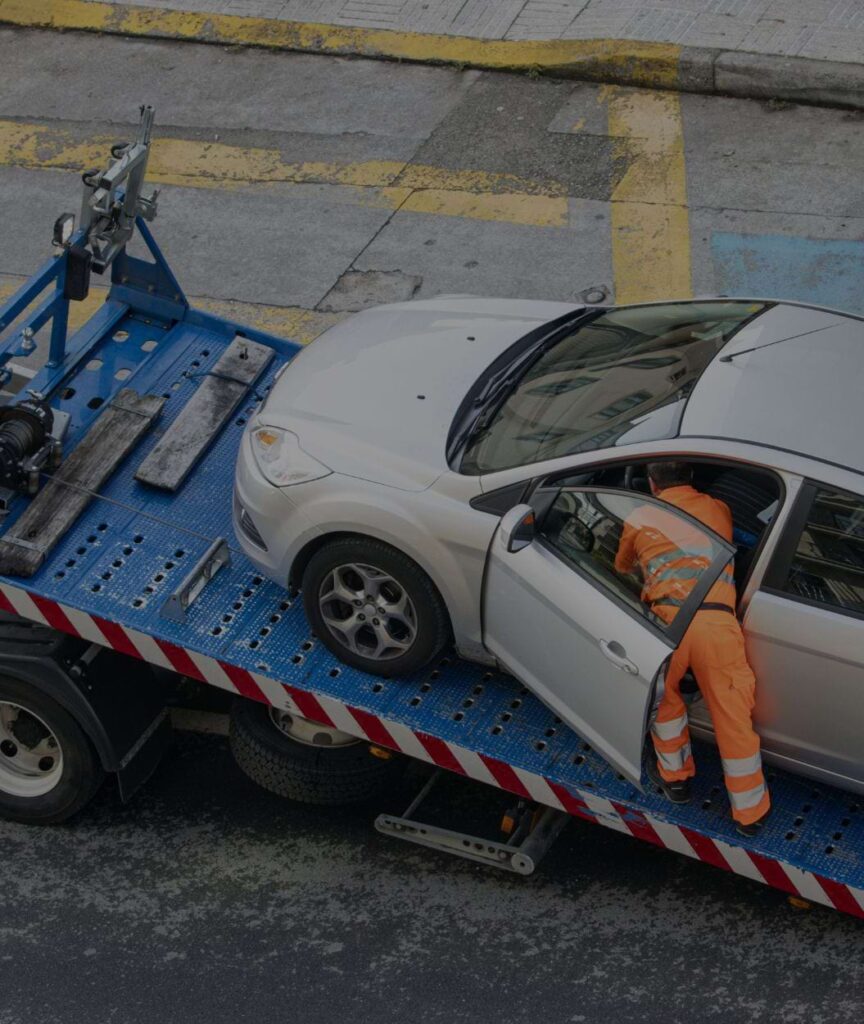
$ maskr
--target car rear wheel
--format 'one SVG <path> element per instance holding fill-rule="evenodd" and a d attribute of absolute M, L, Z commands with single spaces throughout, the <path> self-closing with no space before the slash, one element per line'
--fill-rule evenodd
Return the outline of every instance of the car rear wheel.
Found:
<path fill-rule="evenodd" d="M 419 670 L 441 653 L 450 636 L 448 616 L 442 600 L 431 580 L 410 558 L 382 542 L 360 538 L 342 538 L 328 543 L 312 556 L 304 572 L 302 586 L 305 609 L 312 628 L 323 644 L 345 663 L 370 673 L 385 676 L 395 676 Z"/>

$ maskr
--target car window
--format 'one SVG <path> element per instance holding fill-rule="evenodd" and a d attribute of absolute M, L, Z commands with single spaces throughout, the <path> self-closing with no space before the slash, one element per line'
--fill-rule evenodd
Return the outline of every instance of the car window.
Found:
<path fill-rule="evenodd" d="M 864 498 L 834 489 L 818 487 L 797 543 L 788 572 L 781 588 L 786 593 L 845 612 L 864 614 Z"/>
<path fill-rule="evenodd" d="M 680 412 L 697 379 L 730 339 L 745 324 L 766 309 L 766 303 L 716 300 L 614 308 L 565 331 L 552 345 L 540 353 L 488 416 L 482 415 L 466 443 L 459 471 L 468 474 L 483 474 L 631 441 L 644 435 L 632 430 L 661 408 L 678 403 Z M 661 436 L 669 436 L 678 427 L 676 421 L 665 423 Z"/>
<path fill-rule="evenodd" d="M 728 561 L 729 549 L 721 539 L 669 505 L 637 493 L 614 490 L 564 488 L 543 518 L 538 531 L 540 537 L 562 557 L 635 612 L 667 632 L 704 576 L 716 577 L 716 561 L 721 555 Z"/>

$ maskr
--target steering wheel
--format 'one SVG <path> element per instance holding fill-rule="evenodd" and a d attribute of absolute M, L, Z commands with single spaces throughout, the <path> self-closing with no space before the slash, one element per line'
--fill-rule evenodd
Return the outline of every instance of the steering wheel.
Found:
<path fill-rule="evenodd" d="M 648 485 L 647 476 L 643 466 L 630 464 L 625 468 L 624 481 L 624 485 L 625 489 L 647 493 L 651 490 Z"/>

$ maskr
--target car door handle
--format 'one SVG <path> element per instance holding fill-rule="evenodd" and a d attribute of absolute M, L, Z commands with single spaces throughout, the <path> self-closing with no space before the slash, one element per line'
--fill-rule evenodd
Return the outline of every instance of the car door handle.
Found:
<path fill-rule="evenodd" d="M 630 674 L 637 675 L 639 670 L 635 663 L 627 658 L 624 648 L 616 641 L 608 641 L 600 639 L 599 646 L 604 656 L 613 664 L 620 669 Z"/>

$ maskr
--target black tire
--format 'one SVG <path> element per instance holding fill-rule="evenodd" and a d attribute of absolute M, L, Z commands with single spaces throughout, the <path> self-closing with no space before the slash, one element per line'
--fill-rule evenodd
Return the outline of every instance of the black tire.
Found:
<path fill-rule="evenodd" d="M 405 675 L 419 670 L 438 657 L 449 642 L 451 635 L 449 616 L 435 585 L 415 562 L 391 546 L 379 541 L 359 537 L 337 539 L 326 544 L 313 555 L 305 569 L 302 582 L 304 606 L 313 631 L 325 646 L 344 663 L 369 673 L 385 677 Z M 371 565 L 391 575 L 411 598 L 417 615 L 416 637 L 410 648 L 403 654 L 384 660 L 364 657 L 344 645 L 323 619 L 318 601 L 319 589 L 327 574 L 340 565 L 353 562 Z"/>
<path fill-rule="evenodd" d="M 62 770 L 56 783 L 48 792 L 35 796 L 15 795 L 4 788 L 4 780 L 0 772 L 0 817 L 21 823 L 43 825 L 54 824 L 67 820 L 83 808 L 94 796 L 104 779 L 105 773 L 91 744 L 73 717 L 58 703 L 32 686 L 14 679 L 0 676 L 0 702 L 7 702 L 17 705 L 38 718 L 53 735 L 62 753 Z"/>
<path fill-rule="evenodd" d="M 364 741 L 337 747 L 315 746 L 294 740 L 281 731 L 271 719 L 269 706 L 248 700 L 239 700 L 233 705 L 230 720 L 230 746 L 234 759 L 244 774 L 261 787 L 280 796 L 304 803 L 332 806 L 366 801 L 379 793 L 392 779 L 397 763 L 396 757 L 385 760 L 370 753 L 370 744 Z"/>

